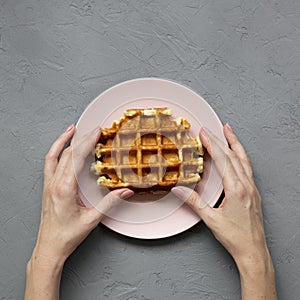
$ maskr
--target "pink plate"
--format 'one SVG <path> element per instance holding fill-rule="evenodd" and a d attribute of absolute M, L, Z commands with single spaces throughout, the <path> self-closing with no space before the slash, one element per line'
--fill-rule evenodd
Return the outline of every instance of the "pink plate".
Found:
<path fill-rule="evenodd" d="M 131 108 L 168 107 L 172 109 L 174 117 L 185 117 L 191 124 L 191 136 L 196 136 L 203 125 L 207 127 L 225 142 L 221 123 L 215 112 L 203 98 L 189 88 L 173 81 L 157 78 L 140 78 L 120 83 L 110 88 L 97 97 L 84 111 L 77 124 L 77 130 L 72 143 L 77 139 L 98 126 L 105 127 L 110 127 L 113 121 L 119 119 L 123 114 L 124 110 Z M 149 195 L 134 195 L 134 201 L 124 201 L 118 207 L 111 210 L 102 223 L 114 231 L 131 237 L 147 239 L 154 239 L 168 237 L 185 231 L 200 221 L 199 217 L 189 208 L 181 203 L 171 192 L 157 200 L 157 196 Z M 222 180 L 209 156 L 206 155 L 202 179 L 195 188 L 201 196 L 209 205 L 214 206 L 219 198 L 223 189 Z M 83 169 L 78 178 L 81 199 L 85 205 L 89 207 L 95 204 L 107 194 L 107 190 L 99 188 L 96 184 L 97 177 L 89 172 L 89 167 L 94 158 L 90 155 L 86 161 Z"/>

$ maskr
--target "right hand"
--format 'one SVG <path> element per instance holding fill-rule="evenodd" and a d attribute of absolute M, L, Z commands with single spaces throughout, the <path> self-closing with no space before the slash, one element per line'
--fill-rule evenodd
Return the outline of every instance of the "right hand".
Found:
<path fill-rule="evenodd" d="M 185 187 L 176 187 L 171 190 L 176 196 L 187 203 L 201 218 L 212 231 L 217 240 L 224 246 L 233 257 L 239 267 L 251 265 L 259 266 L 259 264 L 268 261 L 269 255 L 265 237 L 261 204 L 261 198 L 253 178 L 251 165 L 243 147 L 230 127 L 227 123 L 223 129 L 230 148 L 221 141 L 211 132 L 207 129 L 200 130 L 200 137 L 201 141 L 214 161 L 219 172 L 223 176 L 222 180 L 224 188 L 225 196 L 221 204 L 218 208 L 212 208 L 194 191 Z"/>

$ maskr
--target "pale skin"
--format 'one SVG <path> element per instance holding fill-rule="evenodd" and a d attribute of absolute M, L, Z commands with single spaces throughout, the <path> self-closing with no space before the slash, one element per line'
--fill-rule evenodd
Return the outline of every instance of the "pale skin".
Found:
<path fill-rule="evenodd" d="M 230 146 L 225 145 L 207 129 L 201 129 L 200 134 L 201 141 L 214 161 L 223 178 L 225 197 L 219 208 L 212 208 L 205 203 L 195 191 L 182 187 L 173 188 L 172 192 L 179 198 L 186 202 L 201 218 L 211 230 L 217 239 L 227 250 L 231 254 L 237 265 L 240 275 L 243 300 L 265 299 L 272 300 L 277 300 L 276 292 L 274 270 L 265 237 L 261 205 L 261 198 L 254 182 L 251 165 L 243 147 L 227 123 L 224 127 L 224 134 Z M 27 265 L 26 280 L 25 300 L 34 300 L 38 299 L 49 300 L 59 299 L 59 289 L 62 270 L 66 259 L 99 223 L 109 209 L 120 201 L 134 195 L 129 189 L 122 189 L 111 192 L 100 202 L 96 208 L 85 208 L 78 196 L 78 186 L 72 162 L 72 152 L 70 147 L 64 147 L 71 140 L 75 132 L 75 128 L 72 124 L 54 143 L 45 158 L 44 175 L 44 186 L 40 227 L 36 244 L 31 257 Z M 93 148 L 99 136 L 99 129 L 95 129 L 81 140 L 77 145 L 75 170 L 79 171 L 85 159 Z"/>

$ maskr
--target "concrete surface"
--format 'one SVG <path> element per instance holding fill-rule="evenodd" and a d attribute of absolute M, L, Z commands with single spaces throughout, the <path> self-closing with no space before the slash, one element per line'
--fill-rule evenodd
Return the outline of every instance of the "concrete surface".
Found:
<path fill-rule="evenodd" d="M 215 109 L 222 121 L 231 123 L 252 158 L 257 183 L 262 194 L 267 237 L 276 269 L 279 299 L 299 300 L 300 288 L 300 208 L 299 204 L 300 86 L 300 2 L 296 0 L 186 0 L 136 0 L 116 1 L 70 0 L 66 1 L 12 0 L 0 0 L 0 73 L 1 171 L 0 288 L 0 299 L 22 299 L 25 281 L 25 266 L 35 242 L 41 205 L 43 158 L 53 140 L 69 124 L 76 121 L 88 103 L 101 92 L 115 84 L 132 78 L 152 76 L 174 79 L 188 85 L 202 95 Z M 103 227 L 97 228 L 66 263 L 62 280 L 61 299 L 114 299 L 119 300 L 185 299 L 240 299 L 240 289 L 238 273 L 231 258 L 202 223 L 187 232 L 169 239 L 153 241 L 135 240 L 118 235 Z"/>

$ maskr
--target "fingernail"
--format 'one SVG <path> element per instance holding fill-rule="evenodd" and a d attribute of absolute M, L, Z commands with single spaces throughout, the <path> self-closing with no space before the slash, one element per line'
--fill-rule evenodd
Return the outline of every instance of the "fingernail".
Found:
<path fill-rule="evenodd" d="M 226 122 L 226 127 L 227 127 L 229 131 L 233 133 L 233 130 L 231 126 L 227 123 Z"/>
<path fill-rule="evenodd" d="M 182 200 L 184 200 L 184 199 L 186 196 L 186 194 L 184 190 L 179 187 L 175 187 L 170 190 L 175 194 L 175 196 Z"/>
<path fill-rule="evenodd" d="M 65 130 L 65 134 L 66 133 L 70 131 L 74 128 L 74 124 L 72 124 Z"/>
<path fill-rule="evenodd" d="M 97 132 L 102 128 L 99 126 L 98 126 L 92 131 Z"/>
<path fill-rule="evenodd" d="M 121 193 L 120 197 L 123 199 L 126 199 L 133 195 L 135 193 L 131 190 L 125 190 L 125 191 Z"/>
<path fill-rule="evenodd" d="M 211 132 L 207 127 L 204 127 L 202 128 L 204 132 L 207 137 L 209 136 Z"/>
<path fill-rule="evenodd" d="M 205 127 L 203 127 L 201 128 L 202 136 L 205 140 L 206 144 L 210 143 L 209 142 L 209 137 L 208 139 L 209 133 L 209 132 L 207 128 Z"/>

